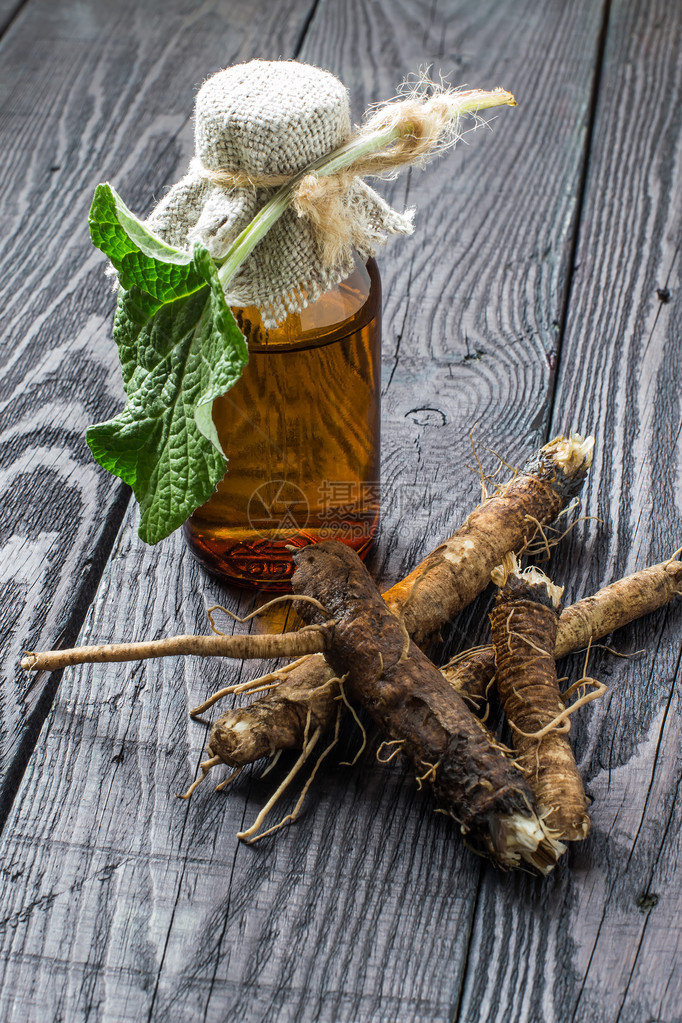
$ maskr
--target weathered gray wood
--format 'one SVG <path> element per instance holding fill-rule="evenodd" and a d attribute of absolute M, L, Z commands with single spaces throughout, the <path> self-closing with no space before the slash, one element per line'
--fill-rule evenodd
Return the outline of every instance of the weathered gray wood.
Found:
<path fill-rule="evenodd" d="M 31 1018 L 31 1005 L 43 1005 L 45 1014 L 78 1020 L 97 1002 L 99 1019 L 310 1019 L 318 999 L 325 1019 L 373 1019 L 378 1011 L 424 1019 L 447 1017 L 451 994 L 442 984 L 451 966 L 440 955 L 442 931 L 452 936 L 449 955 L 463 957 L 466 933 L 460 929 L 461 907 L 472 887 L 478 865 L 463 854 L 450 829 L 410 787 L 402 785 L 402 773 L 366 764 L 365 773 L 331 765 L 322 771 L 306 821 L 258 847 L 239 846 L 233 835 L 249 821 L 285 771 L 281 770 L 260 782 L 255 774 L 221 796 L 208 781 L 187 804 L 173 798 L 194 776 L 207 731 L 187 718 L 186 709 L 225 681 L 225 667 L 190 659 L 131 669 L 121 666 L 86 675 L 65 673 L 59 699 L 32 760 L 9 827 L 3 863 L 6 869 L 2 913 L 3 952 L 0 979 L 2 1014 L 7 1020 Z M 164 562 L 179 586 L 142 586 L 127 624 L 156 635 L 205 622 L 204 606 L 226 595 L 202 575 L 173 537 L 166 545 Z M 115 549 L 83 640 L 123 622 L 121 598 L 133 562 L 140 579 L 158 577 L 158 552 L 139 548 L 129 527 Z M 357 749 L 361 738 L 353 731 L 341 760 Z M 29 791 L 35 784 L 42 792 L 37 805 Z M 413 941 L 422 951 L 412 959 Z"/>
<path fill-rule="evenodd" d="M 680 410 L 682 295 L 682 71 L 678 57 L 682 40 L 682 8 L 662 2 L 643 7 L 634 0 L 616 0 L 611 11 L 566 333 L 563 344 L 553 423 L 555 431 L 579 422 L 597 436 L 596 458 L 583 511 L 603 520 L 579 525 L 556 566 L 555 576 L 576 595 L 673 553 L 682 541 Z M 575 745 L 586 786 L 594 799 L 591 838 L 571 852 L 566 867 L 548 884 L 513 879 L 503 886 L 484 876 L 459 1019 L 465 1021 L 571 1020 L 577 1023 L 677 1023 L 682 1017 L 682 863 L 680 839 L 681 606 L 677 605 L 619 633 L 610 641 L 619 651 L 645 651 L 629 662 L 596 651 L 588 672 L 610 684 L 610 694 L 585 710 L 574 726 Z M 583 664 L 579 656 L 566 665 L 576 678 Z M 671 301 L 661 303 L 656 288 L 670 289 Z"/>
<path fill-rule="evenodd" d="M 22 7 L 29 0 L 0 0 L 0 35 L 5 32 Z"/>
<path fill-rule="evenodd" d="M 545 438 L 548 425 L 547 400 L 552 388 L 580 179 L 601 16 L 600 4 L 501 5 L 484 3 L 477 6 L 450 4 L 436 6 L 432 27 L 423 29 L 434 50 L 435 70 L 454 68 L 453 80 L 506 86 L 516 94 L 520 107 L 495 111 L 491 139 L 484 128 L 426 172 L 412 171 L 405 203 L 417 205 L 416 238 L 395 245 L 390 254 L 398 268 L 388 285 L 383 408 L 390 427 L 383 435 L 384 490 L 389 501 L 398 500 L 405 506 L 399 547 L 388 534 L 374 562 L 383 578 L 394 580 L 423 553 L 425 528 L 435 536 L 446 534 L 462 508 L 471 506 L 480 493 L 469 437 L 474 429 L 476 443 L 500 451 L 514 465 Z M 408 28 L 418 35 L 418 18 Z"/>
<path fill-rule="evenodd" d="M 0 816 L 2 820 L 54 692 L 55 680 L 40 676 L 30 690 L 17 662 L 23 648 L 74 640 L 123 515 L 128 493 L 93 462 L 83 438 L 87 424 L 111 416 L 123 402 L 117 356 L 111 337 L 113 295 L 103 274 L 104 260 L 88 240 L 87 213 L 96 182 L 110 178 L 134 210 L 142 213 L 183 170 L 193 147 L 190 119 L 193 92 L 208 72 L 255 54 L 270 57 L 292 52 L 313 0 L 264 1 L 251 8 L 225 0 L 211 5 L 157 0 L 141 5 L 125 0 L 79 4 L 32 0 L 17 16 L 0 45 L 0 186 L 3 196 L 3 245 L 0 259 L 1 325 L 0 438 L 3 493 L 0 528 L 2 550 L 0 630 L 3 636 L 0 754 Z"/>
<path fill-rule="evenodd" d="M 335 766 L 357 749 L 357 732 L 349 725 L 341 752 L 323 765 L 303 821 L 253 849 L 237 845 L 233 834 L 253 817 L 286 768 L 280 764 L 263 782 L 248 772 L 221 797 L 207 781 L 187 805 L 172 798 L 195 773 L 206 732 L 186 718 L 186 709 L 225 680 L 218 665 L 188 663 L 69 671 L 27 771 L 0 848 L 6 882 L 0 895 L 0 1006 L 4 1018 L 248 1020 L 451 1020 L 457 1004 L 475 912 L 476 881 L 482 868 L 397 766 L 379 768 L 369 750 L 359 771 Z M 556 337 L 552 322 L 560 318 L 582 167 L 600 17 L 599 5 L 489 2 L 338 4 L 321 0 L 299 56 L 337 71 L 353 90 L 357 113 L 367 102 L 391 94 L 401 76 L 432 59 L 466 82 L 516 89 L 521 108 L 499 113 L 494 129 L 420 176 L 417 172 L 381 191 L 420 208 L 416 238 L 393 244 L 383 263 L 386 289 L 385 521 L 375 565 L 386 584 L 408 568 L 478 500 L 479 482 L 469 470 L 468 432 L 478 418 L 482 436 L 515 460 L 524 455 L 545 429 Z M 152 551 L 137 543 L 132 512 L 127 518 L 81 638 L 136 638 L 205 627 L 203 608 L 217 599 L 237 604 L 194 567 L 175 536 Z"/>

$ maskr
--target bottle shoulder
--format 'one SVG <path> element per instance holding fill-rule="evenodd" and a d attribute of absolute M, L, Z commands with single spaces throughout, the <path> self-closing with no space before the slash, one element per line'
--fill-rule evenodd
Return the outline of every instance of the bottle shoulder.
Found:
<path fill-rule="evenodd" d="M 375 260 L 370 258 L 366 264 L 357 258 L 353 273 L 299 313 L 291 314 L 275 328 L 265 328 L 257 308 L 233 308 L 238 325 L 246 337 L 250 352 L 265 352 L 275 350 L 299 349 L 328 344 L 362 328 L 380 314 L 381 296 L 380 274 Z"/>

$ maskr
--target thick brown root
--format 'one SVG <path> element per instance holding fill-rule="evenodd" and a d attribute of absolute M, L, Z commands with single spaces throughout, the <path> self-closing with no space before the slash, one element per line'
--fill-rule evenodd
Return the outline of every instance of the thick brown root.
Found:
<path fill-rule="evenodd" d="M 585 647 L 615 630 L 663 606 L 682 593 L 682 562 L 672 559 L 623 578 L 569 607 L 561 614 L 555 654 L 557 658 Z"/>
<path fill-rule="evenodd" d="M 409 576 L 384 594 L 384 599 L 393 612 L 404 619 L 407 632 L 419 643 L 438 631 L 489 584 L 491 572 L 508 551 L 522 548 L 536 532 L 538 523 L 549 523 L 569 504 L 581 487 L 590 464 L 592 441 L 575 436 L 568 438 L 558 437 L 532 456 L 521 471 L 498 489 L 498 493 L 476 509 L 456 532 L 427 557 Z M 258 735 L 249 739 L 247 722 L 251 722 L 251 707 L 230 711 L 213 726 L 222 735 L 220 740 L 212 733 L 211 742 L 230 763 L 246 763 L 272 751 L 266 737 L 269 733 L 277 743 L 280 735 L 288 748 L 302 748 L 304 728 L 308 706 L 323 731 L 333 725 L 335 708 L 325 687 L 334 674 L 321 656 L 314 656 L 305 661 L 287 676 L 286 690 L 280 686 L 254 704 L 254 726 Z M 284 727 L 280 725 L 281 698 L 290 693 L 295 707 L 295 712 L 286 711 Z M 237 734 L 233 730 L 234 722 L 240 722 Z"/>
<path fill-rule="evenodd" d="M 554 655 L 557 659 L 584 648 L 635 620 L 664 606 L 682 593 L 682 562 L 673 558 L 625 577 L 601 589 L 594 594 L 564 609 L 560 616 Z M 475 698 L 484 698 L 495 672 L 495 659 L 492 645 L 459 654 L 440 670 L 457 691 Z"/>
<path fill-rule="evenodd" d="M 508 552 L 520 551 L 536 533 L 538 525 L 550 524 L 579 491 L 590 467 L 593 440 L 576 436 L 556 438 L 533 456 L 520 472 L 495 494 L 474 510 L 456 533 L 437 548 L 407 577 L 383 595 L 390 610 L 402 617 L 412 638 L 421 646 L 476 597 L 488 585 L 491 573 Z"/>
<path fill-rule="evenodd" d="M 550 870 L 561 848 L 551 842 L 533 810 L 533 797 L 521 773 L 452 690 L 435 667 L 413 642 L 405 643 L 404 626 L 386 606 L 365 567 L 354 552 L 342 544 L 332 541 L 305 548 L 294 556 L 297 568 L 293 578 L 294 592 L 315 596 L 329 608 L 337 624 L 327 658 L 336 672 L 344 677 L 349 696 L 366 708 L 389 741 L 401 741 L 401 750 L 411 761 L 421 782 L 430 784 L 440 808 L 455 819 L 470 846 L 503 868 L 518 866 L 522 860 L 542 871 Z M 308 622 L 317 614 L 308 604 L 296 608 Z"/>
<path fill-rule="evenodd" d="M 558 624 L 558 608 L 561 592 L 536 568 L 521 574 L 512 567 L 501 580 L 495 608 L 490 616 L 496 665 L 496 686 L 512 732 L 512 742 L 517 754 L 516 759 L 529 781 L 546 827 L 560 840 L 578 840 L 586 837 L 589 830 L 587 803 L 582 783 L 566 734 L 570 727 L 557 679 L 554 654 Z"/>
<path fill-rule="evenodd" d="M 283 749 L 301 749 L 306 726 L 324 733 L 333 723 L 341 693 L 339 679 L 322 655 L 308 657 L 297 669 L 287 674 L 276 688 L 246 707 L 230 709 L 216 721 L 211 730 L 209 744 L 212 750 L 231 766 L 245 765 Z"/>

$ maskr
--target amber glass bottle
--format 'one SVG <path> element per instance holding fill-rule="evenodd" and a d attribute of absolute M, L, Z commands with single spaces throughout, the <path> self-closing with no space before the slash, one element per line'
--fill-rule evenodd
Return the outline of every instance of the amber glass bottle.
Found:
<path fill-rule="evenodd" d="M 194 556 L 211 572 L 236 585 L 286 590 L 294 567 L 288 546 L 299 547 L 326 539 L 341 539 L 363 556 L 377 531 L 379 512 L 379 466 L 381 290 L 377 267 L 372 259 L 365 265 L 358 261 L 353 274 L 299 314 L 292 314 L 277 329 L 266 329 L 256 309 L 233 310 L 249 344 L 249 361 L 239 382 L 213 404 L 213 419 L 228 460 L 228 471 L 214 494 L 185 524 L 185 537 Z"/>

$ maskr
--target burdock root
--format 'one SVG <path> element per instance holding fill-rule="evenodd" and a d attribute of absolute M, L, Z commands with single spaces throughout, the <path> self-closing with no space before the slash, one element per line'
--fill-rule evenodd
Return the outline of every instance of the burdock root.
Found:
<path fill-rule="evenodd" d="M 209 746 L 229 767 L 242 766 L 282 750 L 300 749 L 306 728 L 313 733 L 318 729 L 322 732 L 326 731 L 338 710 L 340 693 L 339 681 L 321 654 L 307 657 L 291 674 L 282 675 L 282 681 L 262 698 L 245 707 L 237 707 L 226 712 L 213 725 L 210 733 Z M 325 683 L 319 684 L 322 675 L 327 679 Z"/>
<path fill-rule="evenodd" d="M 576 434 L 556 437 L 530 457 L 522 469 L 498 488 L 498 492 L 472 511 L 463 524 L 420 563 L 417 568 L 383 595 L 388 608 L 404 620 L 408 632 L 418 645 L 424 644 L 482 592 L 490 582 L 490 573 L 509 551 L 523 549 L 543 526 L 549 525 L 580 491 L 590 466 L 593 439 Z M 282 729 L 279 724 L 280 707 L 277 688 L 249 706 L 228 711 L 214 726 L 222 741 L 211 736 L 211 747 L 219 748 L 226 763 L 247 763 L 249 740 L 246 733 L 247 722 L 253 720 L 264 739 L 266 730 L 274 737 L 281 733 L 287 744 L 277 748 L 302 748 L 308 711 L 323 731 L 332 727 L 338 703 L 330 699 L 329 682 L 335 674 L 322 656 L 312 656 L 288 673 L 283 697 L 296 703 L 296 714 L 287 713 L 287 725 Z M 231 746 L 235 722 L 239 722 L 238 744 Z M 493 672 L 484 666 L 483 692 Z M 262 748 L 262 742 L 254 742 L 253 752 Z"/>
<path fill-rule="evenodd" d="M 550 870 L 565 847 L 549 838 L 533 809 L 534 799 L 526 781 L 508 757 L 492 742 L 484 729 L 430 661 L 409 638 L 403 624 L 388 609 L 374 583 L 358 556 L 345 545 L 331 541 L 308 547 L 293 556 L 297 567 L 293 577 L 294 592 L 316 597 L 330 611 L 336 623 L 327 659 L 338 676 L 344 676 L 347 695 L 367 709 L 389 742 L 399 742 L 421 780 L 431 784 L 438 806 L 458 822 L 468 844 L 476 851 L 491 858 L 499 867 L 510 868 L 524 861 L 544 873 Z M 307 603 L 296 608 L 310 622 L 317 620 L 317 612 Z"/>
<path fill-rule="evenodd" d="M 533 568 L 520 572 L 512 555 L 510 564 L 492 574 L 500 588 L 490 618 L 496 666 L 496 684 L 499 696 L 512 732 L 512 743 L 517 753 L 517 761 L 528 779 L 546 825 L 559 840 L 577 840 L 585 838 L 589 829 L 586 797 L 567 736 L 570 723 L 559 689 L 554 655 L 558 623 L 558 609 L 562 592 L 539 569 Z"/>
<path fill-rule="evenodd" d="M 679 550 L 669 559 L 620 579 L 561 611 L 554 653 L 556 660 L 583 648 L 637 619 L 655 611 L 682 595 L 682 562 L 678 561 Z M 495 654 L 492 646 L 483 646 L 458 655 L 440 669 L 453 687 L 464 694 L 479 699 L 484 697 L 495 672 Z"/>

